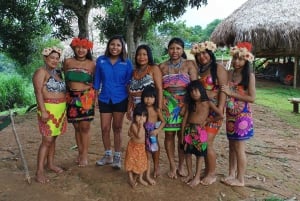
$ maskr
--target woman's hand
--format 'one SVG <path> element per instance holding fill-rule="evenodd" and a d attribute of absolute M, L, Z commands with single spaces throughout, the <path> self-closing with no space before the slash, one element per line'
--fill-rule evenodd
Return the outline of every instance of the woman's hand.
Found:
<path fill-rule="evenodd" d="M 41 119 L 43 122 L 47 122 L 49 119 L 49 113 L 48 115 L 47 111 L 42 111 L 41 114 Z"/>
<path fill-rule="evenodd" d="M 226 95 L 230 95 L 231 93 L 231 89 L 230 91 L 229 85 L 222 85 L 221 87 L 221 91 L 225 93 Z"/>

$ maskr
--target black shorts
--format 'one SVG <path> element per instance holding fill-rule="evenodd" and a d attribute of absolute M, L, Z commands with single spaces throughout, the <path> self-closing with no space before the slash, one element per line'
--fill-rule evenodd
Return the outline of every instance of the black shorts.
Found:
<path fill-rule="evenodd" d="M 198 157 L 206 157 L 207 155 L 207 149 L 203 150 L 205 151 L 200 151 L 197 149 L 192 145 L 188 145 L 186 149 L 185 151 L 184 149 L 184 153 L 187 154 L 192 154 Z"/>
<path fill-rule="evenodd" d="M 102 113 L 106 113 L 121 112 L 125 112 L 123 113 L 127 112 L 128 100 L 128 98 L 127 98 L 122 101 L 118 103 L 113 104 L 111 100 L 110 99 L 109 103 L 104 103 L 106 102 L 99 101 L 99 112 Z"/>

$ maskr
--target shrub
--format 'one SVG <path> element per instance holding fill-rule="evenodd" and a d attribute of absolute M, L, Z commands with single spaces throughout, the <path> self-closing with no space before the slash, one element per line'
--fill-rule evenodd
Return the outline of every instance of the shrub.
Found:
<path fill-rule="evenodd" d="M 1 82 L 0 85 L 0 111 L 6 111 L 6 110 L 18 107 L 22 107 L 30 105 L 34 103 L 35 101 L 32 84 L 27 81 L 27 80 L 16 74 L 1 74 L 0 77 Z"/>

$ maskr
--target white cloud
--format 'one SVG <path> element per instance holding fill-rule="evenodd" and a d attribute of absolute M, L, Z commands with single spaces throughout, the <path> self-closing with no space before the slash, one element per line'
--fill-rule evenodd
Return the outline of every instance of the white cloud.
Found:
<path fill-rule="evenodd" d="M 223 19 L 230 15 L 232 13 L 238 8 L 245 2 L 248 0 L 209 0 L 206 2 L 208 2 L 207 6 L 203 6 L 198 9 L 194 8 L 193 9 L 189 8 L 188 9 L 186 13 L 180 18 L 178 20 L 182 21 L 186 21 L 187 26 L 192 26 L 199 25 L 203 28 L 204 28 L 211 22 L 216 19 Z"/>

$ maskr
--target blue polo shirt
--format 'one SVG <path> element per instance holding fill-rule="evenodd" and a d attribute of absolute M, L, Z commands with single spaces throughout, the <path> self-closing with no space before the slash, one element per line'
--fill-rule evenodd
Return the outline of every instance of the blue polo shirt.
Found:
<path fill-rule="evenodd" d="M 102 102 L 109 103 L 110 99 L 113 104 L 119 103 L 128 97 L 128 92 L 127 87 L 129 83 L 132 76 L 133 71 L 133 67 L 131 62 L 128 58 L 123 62 L 120 57 L 115 64 L 112 64 L 107 56 L 103 55 L 99 56 L 96 62 L 96 68 L 94 76 L 94 86 L 95 90 L 102 89 L 97 99 Z"/>

